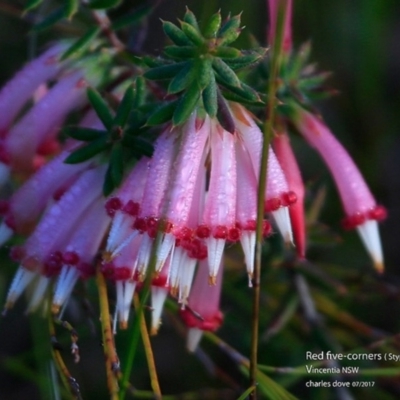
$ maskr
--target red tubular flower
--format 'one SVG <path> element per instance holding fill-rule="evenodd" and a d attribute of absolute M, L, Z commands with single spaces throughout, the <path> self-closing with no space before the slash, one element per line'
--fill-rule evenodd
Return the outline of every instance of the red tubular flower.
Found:
<path fill-rule="evenodd" d="M 301 175 L 297 162 L 290 145 L 290 139 L 286 132 L 279 132 L 275 137 L 273 141 L 273 145 L 276 155 L 283 170 L 290 190 L 296 193 L 297 200 L 289 209 L 290 216 L 297 253 L 300 258 L 304 258 L 306 250 L 306 241 L 304 207 L 304 195 L 305 193 L 303 181 Z"/>
<path fill-rule="evenodd" d="M 218 329 L 222 322 L 223 316 L 219 308 L 219 304 L 222 284 L 223 267 L 218 268 L 218 272 L 215 281 L 215 285 L 210 285 L 207 278 L 208 272 L 206 263 L 200 262 L 190 295 L 188 299 L 188 306 L 181 310 L 180 314 L 183 320 L 189 329 L 187 345 L 189 351 L 193 352 L 197 347 L 202 335 L 203 331 L 214 331 Z"/>
<path fill-rule="evenodd" d="M 377 222 L 385 218 L 386 214 L 385 209 L 377 204 L 358 169 L 346 151 L 322 121 L 314 115 L 300 108 L 296 108 L 297 113 L 294 119 L 297 128 L 304 137 L 320 154 L 326 163 L 332 174 L 341 197 L 342 203 L 347 216 L 344 221 L 344 227 L 348 229 L 353 228 L 357 228 L 363 242 L 374 263 L 375 267 L 378 272 L 382 272 L 384 267 L 383 257 Z"/>

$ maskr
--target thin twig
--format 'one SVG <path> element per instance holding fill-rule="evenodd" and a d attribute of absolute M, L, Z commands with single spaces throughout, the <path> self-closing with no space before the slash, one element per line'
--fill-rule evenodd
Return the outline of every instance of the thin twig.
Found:
<path fill-rule="evenodd" d="M 142 339 L 147 361 L 150 378 L 151 386 L 153 390 L 154 394 L 154 398 L 158 400 L 162 398 L 162 396 L 157 374 L 157 370 L 155 364 L 154 357 L 151 344 L 147 327 L 143 312 L 138 315 Z M 137 293 L 135 293 L 134 298 L 134 305 L 136 310 L 138 310 L 140 306 L 140 302 L 139 297 Z"/>
<path fill-rule="evenodd" d="M 262 228 L 264 216 L 264 203 L 267 174 L 268 156 L 268 152 L 273 133 L 273 126 L 275 113 L 276 101 L 277 81 L 279 70 L 280 58 L 282 46 L 283 28 L 283 22 L 286 9 L 286 0 L 283 0 L 279 6 L 276 40 L 273 47 L 271 63 L 271 73 L 268 83 L 268 94 L 267 117 L 264 128 L 262 155 L 260 168 L 257 204 L 257 224 L 256 239 L 255 260 L 253 280 L 253 304 L 252 327 L 252 335 L 250 357 L 250 386 L 256 386 L 258 354 L 259 328 L 260 281 L 262 258 L 262 247 L 263 241 Z M 250 399 L 257 400 L 257 391 L 254 390 L 250 395 Z"/>
<path fill-rule="evenodd" d="M 56 337 L 55 328 L 53 319 L 51 314 L 49 317 L 49 329 L 51 340 L 51 350 L 54 362 L 57 369 L 60 377 L 64 385 L 69 391 L 76 400 L 81 400 L 81 397 L 79 385 L 76 380 L 71 374 L 65 364 L 60 352 L 61 347 Z"/>
<path fill-rule="evenodd" d="M 102 334 L 105 358 L 106 360 L 106 364 L 107 384 L 111 400 L 117 400 L 118 396 L 119 386 L 118 388 L 117 374 L 119 370 L 119 362 L 116 351 L 112 330 L 112 326 L 110 317 L 106 283 L 103 274 L 98 267 L 96 274 L 96 281 L 99 294 L 100 314 L 100 318 L 102 329 Z"/>

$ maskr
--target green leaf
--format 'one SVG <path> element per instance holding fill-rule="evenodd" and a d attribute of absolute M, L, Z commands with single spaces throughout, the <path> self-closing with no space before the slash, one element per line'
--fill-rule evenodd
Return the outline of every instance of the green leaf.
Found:
<path fill-rule="evenodd" d="M 228 19 L 222 26 L 218 33 L 218 38 L 219 38 L 218 42 L 220 45 L 225 44 L 229 44 L 233 42 L 237 39 L 241 32 L 240 25 L 241 20 L 240 15 L 238 15 Z"/>
<path fill-rule="evenodd" d="M 106 136 L 95 140 L 84 146 L 79 148 L 71 153 L 64 162 L 68 164 L 76 164 L 90 159 L 96 155 L 102 152 L 112 145 L 108 142 L 108 138 Z"/>
<path fill-rule="evenodd" d="M 143 6 L 138 9 L 119 18 L 118 18 L 112 22 L 111 27 L 113 31 L 117 31 L 126 27 L 131 26 L 139 22 L 146 17 L 153 11 L 152 7 L 147 6 Z"/>
<path fill-rule="evenodd" d="M 88 7 L 94 9 L 107 9 L 114 8 L 118 6 L 122 3 L 122 0 L 93 0 L 89 2 Z"/>
<path fill-rule="evenodd" d="M 109 163 L 110 173 L 113 181 L 114 187 L 118 187 L 121 183 L 123 178 L 124 166 L 123 149 L 121 143 L 116 143 L 113 147 L 111 151 Z"/>
<path fill-rule="evenodd" d="M 228 85 L 224 82 L 220 80 L 218 76 L 216 78 L 218 83 L 219 83 L 226 88 L 238 96 L 241 96 L 244 100 L 257 103 L 261 101 L 262 101 L 260 97 L 256 91 L 249 86 L 243 83 L 242 82 L 240 87 Z"/>
<path fill-rule="evenodd" d="M 242 58 L 242 56 L 243 56 L 241 51 L 233 47 L 224 46 L 220 46 L 218 47 L 217 47 L 215 52 L 215 56 L 222 58 L 229 58 L 227 59 L 238 58 L 238 57 Z"/>
<path fill-rule="evenodd" d="M 200 96 L 200 92 L 195 81 L 192 84 L 182 97 L 180 99 L 174 112 L 173 117 L 173 124 L 176 126 L 184 123 L 188 119 L 190 115 L 195 109 L 198 102 Z"/>
<path fill-rule="evenodd" d="M 214 58 L 213 61 L 213 67 L 221 81 L 225 83 L 230 86 L 236 87 L 240 87 L 241 84 L 239 79 L 236 74 L 222 59 L 218 58 Z"/>
<path fill-rule="evenodd" d="M 92 141 L 98 139 L 107 135 L 106 131 L 89 128 L 79 127 L 67 127 L 62 130 L 62 132 L 70 137 L 81 141 Z"/>
<path fill-rule="evenodd" d="M 191 42 L 197 46 L 200 46 L 204 44 L 204 39 L 201 34 L 199 29 L 194 27 L 190 24 L 183 21 L 180 21 L 182 31 L 183 31 L 185 35 L 189 38 Z"/>
<path fill-rule="evenodd" d="M 65 51 L 61 57 L 61 60 L 64 60 L 76 53 L 84 51 L 91 43 L 101 31 L 102 30 L 98 27 L 92 27 L 79 39 L 74 43 Z"/>
<path fill-rule="evenodd" d="M 26 5 L 23 10 L 23 13 L 26 13 L 38 7 L 43 1 L 44 0 L 28 0 Z"/>
<path fill-rule="evenodd" d="M 250 386 L 246 391 L 242 393 L 242 395 L 236 400 L 246 400 L 251 393 L 256 390 L 256 386 Z"/>
<path fill-rule="evenodd" d="M 180 70 L 180 71 L 173 79 L 170 83 L 167 90 L 169 94 L 173 94 L 178 93 L 187 88 L 192 81 L 194 77 L 193 63 L 192 62 L 188 62 L 186 66 Z"/>
<path fill-rule="evenodd" d="M 203 104 L 206 111 L 212 119 L 213 118 L 217 115 L 218 106 L 217 97 L 217 86 L 214 75 L 213 77 L 213 74 L 208 85 L 204 90 L 202 94 Z"/>
<path fill-rule="evenodd" d="M 67 0 L 66 8 L 65 13 L 65 17 L 70 20 L 71 20 L 78 10 L 79 6 L 79 0 Z"/>
<path fill-rule="evenodd" d="M 200 89 L 201 90 L 205 89 L 209 84 L 211 80 L 211 77 L 215 76 L 214 75 L 212 65 L 212 59 L 207 57 L 207 58 L 200 59 L 197 64 L 196 79 L 197 84 Z"/>
<path fill-rule="evenodd" d="M 154 150 L 153 145 L 146 140 L 141 137 L 136 137 L 133 139 L 133 143 L 132 150 L 134 155 L 138 158 L 142 156 L 152 157 Z"/>
<path fill-rule="evenodd" d="M 222 56 L 220 57 L 224 58 L 225 63 L 232 69 L 236 71 L 237 70 L 251 66 L 255 64 L 261 60 L 265 55 L 266 51 L 266 49 L 262 49 L 265 51 L 263 52 L 252 51 L 251 53 L 241 53 L 243 54 L 239 57 L 231 58 L 226 58 Z"/>
<path fill-rule="evenodd" d="M 192 43 L 182 30 L 180 29 L 174 24 L 170 22 L 166 21 L 162 21 L 163 25 L 163 29 L 165 33 L 176 45 L 181 46 L 191 45 Z"/>
<path fill-rule="evenodd" d="M 170 79 L 174 77 L 177 73 L 189 63 L 187 62 L 182 62 L 178 63 L 175 63 L 161 66 L 155 67 L 146 72 L 143 76 L 147 79 L 152 80 L 159 80 Z"/>
<path fill-rule="evenodd" d="M 219 11 L 218 12 L 211 16 L 210 20 L 208 21 L 207 25 L 204 30 L 204 37 L 208 38 L 209 39 L 216 38 L 216 37 L 221 25 L 221 15 Z"/>
<path fill-rule="evenodd" d="M 33 26 L 32 30 L 35 32 L 47 29 L 54 25 L 63 19 L 65 14 L 65 8 L 66 7 L 62 6 L 50 13 L 40 22 L 37 24 Z"/>
<path fill-rule="evenodd" d="M 167 122 L 171 120 L 177 105 L 177 101 L 173 101 L 162 105 L 162 106 L 158 108 L 152 113 L 148 119 L 146 124 L 149 126 L 154 126 L 162 124 Z"/>
<path fill-rule="evenodd" d="M 91 104 L 95 110 L 98 116 L 108 130 L 111 130 L 113 123 L 113 116 L 111 113 L 107 103 L 103 99 L 99 92 L 92 88 L 87 88 L 87 94 L 88 98 Z"/>
<path fill-rule="evenodd" d="M 111 194 L 115 188 L 114 182 L 112 174 L 111 165 L 109 164 L 105 174 L 102 191 L 104 196 L 107 196 Z"/>
<path fill-rule="evenodd" d="M 183 21 L 191 25 L 191 26 L 195 28 L 199 31 L 199 26 L 196 17 L 193 12 L 186 8 L 186 12 L 184 16 Z"/>
<path fill-rule="evenodd" d="M 197 54 L 197 50 L 195 47 L 191 46 L 166 46 L 164 49 L 164 53 L 168 56 L 172 58 L 192 58 Z"/>
<path fill-rule="evenodd" d="M 135 94 L 133 103 L 133 107 L 134 109 L 138 108 L 144 104 L 146 95 L 146 84 L 144 78 L 140 76 L 136 78 L 135 83 Z"/>
<path fill-rule="evenodd" d="M 119 106 L 118 107 L 113 123 L 114 126 L 124 127 L 128 119 L 130 113 L 133 107 L 134 102 L 135 92 L 132 85 L 130 85 L 127 89 L 121 102 Z"/>

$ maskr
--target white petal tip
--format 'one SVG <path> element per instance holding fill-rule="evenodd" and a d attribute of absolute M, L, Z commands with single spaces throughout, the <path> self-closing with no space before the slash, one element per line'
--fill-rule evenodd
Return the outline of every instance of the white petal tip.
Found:
<path fill-rule="evenodd" d="M 195 352 L 199 344 L 203 334 L 203 330 L 196 328 L 191 328 L 188 330 L 187 343 L 187 348 L 189 352 Z"/>
<path fill-rule="evenodd" d="M 292 229 L 290 220 L 288 207 L 282 207 L 277 210 L 272 212 L 273 217 L 280 232 L 285 242 L 286 243 L 291 245 L 294 246 Z"/>
<path fill-rule="evenodd" d="M 383 255 L 380 237 L 378 227 L 378 223 L 374 220 L 369 220 L 364 223 L 358 226 L 357 225 L 357 230 L 367 251 L 372 259 L 376 270 L 378 273 L 382 273 L 384 270 L 384 266 Z"/>
<path fill-rule="evenodd" d="M 10 228 L 4 223 L 3 222 L 0 226 L 0 246 L 2 245 L 9 240 L 12 236 L 14 232 L 11 228 Z"/>

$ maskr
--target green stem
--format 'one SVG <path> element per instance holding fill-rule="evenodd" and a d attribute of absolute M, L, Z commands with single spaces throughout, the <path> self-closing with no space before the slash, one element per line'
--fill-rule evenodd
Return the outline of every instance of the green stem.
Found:
<path fill-rule="evenodd" d="M 277 23 L 277 31 L 275 36 L 276 40 L 273 44 L 271 63 L 271 74 L 269 78 L 267 91 L 268 95 L 267 113 L 267 117 L 264 127 L 263 145 L 260 169 L 257 204 L 257 223 L 256 238 L 255 261 L 253 279 L 253 288 L 252 333 L 250 356 L 250 382 L 249 386 L 257 386 L 257 380 L 258 344 L 260 289 L 260 280 L 262 260 L 262 247 L 263 241 L 262 228 L 264 216 L 264 201 L 267 175 L 268 155 L 268 150 L 272 137 L 276 103 L 277 80 L 278 76 L 281 58 L 283 33 L 284 18 L 287 6 L 286 0 L 282 0 L 279 7 Z M 250 395 L 250 399 L 257 400 L 257 391 L 253 391 Z"/>

